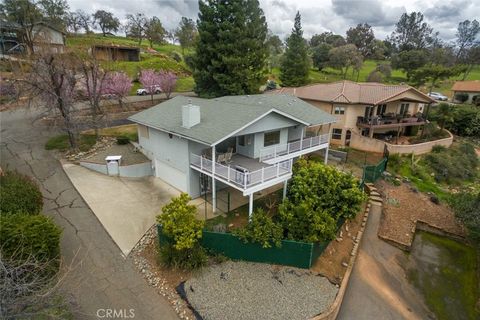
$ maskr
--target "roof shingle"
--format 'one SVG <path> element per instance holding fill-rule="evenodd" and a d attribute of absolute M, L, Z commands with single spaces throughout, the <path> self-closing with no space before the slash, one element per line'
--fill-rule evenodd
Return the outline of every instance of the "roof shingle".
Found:
<path fill-rule="evenodd" d="M 452 91 L 456 91 L 475 92 L 480 92 L 480 81 L 478 80 L 474 80 L 470 81 L 456 81 L 453 86 L 452 89 Z"/>
<path fill-rule="evenodd" d="M 129 117 L 131 121 L 161 130 L 169 132 L 210 145 L 215 143 L 235 132 L 251 122 L 272 111 L 282 113 L 309 125 L 320 125 L 335 122 L 335 117 L 293 96 L 285 94 L 273 95 L 228 96 L 219 98 L 207 99 L 178 96 Z M 189 103 L 199 106 L 201 115 L 200 123 L 188 129 L 182 126 L 182 107 Z"/>

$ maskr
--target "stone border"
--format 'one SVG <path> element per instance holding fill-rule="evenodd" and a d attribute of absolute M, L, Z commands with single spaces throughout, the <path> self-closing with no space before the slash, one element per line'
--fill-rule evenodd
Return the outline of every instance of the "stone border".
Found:
<path fill-rule="evenodd" d="M 467 243 L 466 238 L 463 236 L 446 231 L 438 227 L 421 220 L 416 220 L 415 225 L 412 229 L 413 235 L 412 240 L 410 244 L 399 242 L 399 241 L 384 235 L 377 234 L 378 237 L 389 244 L 398 248 L 404 251 L 411 252 L 411 247 L 415 239 L 417 231 L 423 231 L 458 241 L 465 243 Z M 383 216 L 383 209 L 382 214 Z"/>
<path fill-rule="evenodd" d="M 327 311 L 310 319 L 311 320 L 335 320 L 337 317 L 340 310 L 352 271 L 357 257 L 358 249 L 360 245 L 369 215 L 371 206 L 374 205 L 382 205 L 382 203 L 378 201 L 371 200 L 379 195 L 376 189 L 373 184 L 367 183 L 365 187 L 369 196 L 369 200 L 365 210 L 360 230 L 358 232 L 355 238 L 355 243 L 353 248 L 351 252 L 351 257 L 348 266 L 341 283 L 339 290 L 335 299 Z"/>

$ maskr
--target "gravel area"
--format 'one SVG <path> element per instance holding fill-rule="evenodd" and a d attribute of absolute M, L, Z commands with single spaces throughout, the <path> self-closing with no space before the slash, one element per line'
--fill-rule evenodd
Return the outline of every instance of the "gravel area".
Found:
<path fill-rule="evenodd" d="M 122 155 L 121 165 L 129 165 L 142 163 L 150 161 L 148 158 L 139 151 L 134 153 L 134 147 L 132 144 L 120 145 L 114 143 L 103 150 L 99 150 L 93 154 L 87 156 L 82 159 L 87 161 L 96 163 L 105 164 L 105 157 L 109 155 Z"/>
<path fill-rule="evenodd" d="M 327 278 L 315 274 L 308 270 L 264 264 L 228 261 L 205 269 L 186 282 L 184 287 L 187 298 L 192 307 L 206 320 L 243 319 L 308 319 L 326 310 L 334 300 L 338 291 L 337 287 L 329 282 Z"/>

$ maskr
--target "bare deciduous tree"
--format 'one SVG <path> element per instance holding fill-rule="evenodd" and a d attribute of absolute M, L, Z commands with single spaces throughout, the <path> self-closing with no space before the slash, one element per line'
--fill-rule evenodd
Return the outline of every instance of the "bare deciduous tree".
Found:
<path fill-rule="evenodd" d="M 39 98 L 44 105 L 48 112 L 58 112 L 62 117 L 64 124 L 64 128 L 69 138 L 69 142 L 72 149 L 77 149 L 77 127 L 73 117 L 74 105 L 77 98 L 76 89 L 77 80 L 76 71 L 77 59 L 69 54 L 62 55 L 46 53 L 41 53 L 37 57 L 28 73 L 19 75 L 17 80 L 25 92 L 22 92 L 31 99 Z"/>
<path fill-rule="evenodd" d="M 14 256 L 7 259 L 0 254 L 0 319 L 63 319 L 69 316 L 73 310 L 70 302 L 62 296 L 59 289 L 61 285 L 73 268 L 72 265 L 65 265 L 60 262 L 60 272 L 56 272 L 52 271 L 52 265 L 58 264 L 58 261 L 39 261 L 35 257 L 31 256 L 25 259 L 16 259 Z"/>

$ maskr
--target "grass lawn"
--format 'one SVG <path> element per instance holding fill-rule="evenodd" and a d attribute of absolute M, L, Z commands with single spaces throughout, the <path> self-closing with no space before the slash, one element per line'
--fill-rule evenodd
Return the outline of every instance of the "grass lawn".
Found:
<path fill-rule="evenodd" d="M 105 128 L 99 129 L 99 135 L 102 136 L 107 136 L 114 137 L 125 136 L 129 138 L 129 140 L 134 141 L 138 141 L 138 137 L 137 126 L 136 124 L 131 124 L 127 125 L 124 125 Z M 94 131 L 93 129 L 85 131 L 81 134 L 88 135 L 94 135 Z"/>
<path fill-rule="evenodd" d="M 46 142 L 45 147 L 46 150 L 54 150 L 65 151 L 69 149 L 70 147 L 68 136 L 66 133 L 61 135 L 55 136 L 51 138 Z M 79 138 L 78 145 L 79 150 L 84 152 L 89 150 L 95 143 L 96 139 L 94 135 L 85 134 L 81 134 Z"/>
<path fill-rule="evenodd" d="M 128 137 L 132 141 L 138 141 L 138 137 L 136 124 L 129 125 L 125 125 L 113 127 L 105 128 L 99 130 L 99 136 L 108 136 L 113 137 L 124 136 Z M 46 150 L 55 150 L 64 151 L 68 150 L 70 147 L 68 136 L 69 135 L 64 134 L 58 135 L 51 138 L 46 142 L 45 147 Z M 94 129 L 90 130 L 83 131 L 79 136 L 79 150 L 83 152 L 87 151 L 96 143 L 96 139 L 94 133 Z"/>

